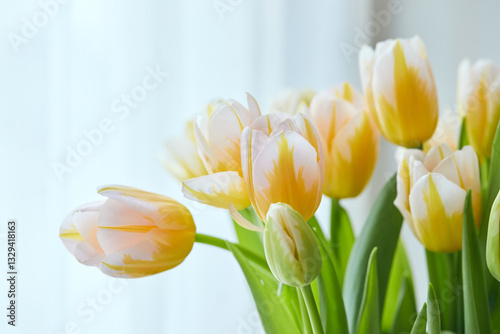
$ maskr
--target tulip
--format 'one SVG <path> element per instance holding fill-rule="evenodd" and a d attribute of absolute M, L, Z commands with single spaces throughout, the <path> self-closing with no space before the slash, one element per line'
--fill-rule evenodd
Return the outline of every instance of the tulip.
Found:
<path fill-rule="evenodd" d="M 427 249 L 436 252 L 452 252 L 462 249 L 462 231 L 463 209 L 467 190 L 471 188 L 472 196 L 472 204 L 477 228 L 480 224 L 481 208 L 481 191 L 478 160 L 477 156 L 472 147 L 466 146 L 461 150 L 455 152 L 445 143 L 430 149 L 427 154 L 420 150 L 412 149 L 406 151 L 404 157 L 399 166 L 397 176 L 397 196 L 394 203 L 417 238 Z"/>
<path fill-rule="evenodd" d="M 227 209 L 231 202 L 239 210 L 246 208 L 251 204 L 243 177 L 241 162 L 241 134 L 243 129 L 257 119 L 260 115 L 260 109 L 254 98 L 248 94 L 247 99 L 249 108 L 247 109 L 237 102 L 232 100 L 221 103 L 201 117 L 199 124 L 195 124 L 195 136 L 200 156 L 209 174 L 183 181 L 183 194 L 188 198 L 212 206 Z"/>
<path fill-rule="evenodd" d="M 299 287 L 305 286 L 311 283 L 319 274 L 321 270 L 322 261 L 319 246 L 311 229 L 307 223 L 301 215 L 287 204 L 278 203 L 271 205 L 267 215 L 267 221 L 264 233 L 264 241 L 265 255 L 272 273 L 279 281 L 290 286 Z"/>
<path fill-rule="evenodd" d="M 459 111 L 466 117 L 467 123 L 467 133 L 469 142 L 476 151 L 481 161 L 491 156 L 492 146 L 496 132 L 500 117 L 500 67 L 487 60 L 480 60 L 471 65 L 470 61 L 466 59 L 459 64 L 458 75 L 458 90 L 457 94 Z"/>
<path fill-rule="evenodd" d="M 425 48 L 419 37 L 415 36 L 411 39 L 386 40 L 377 44 L 375 50 L 368 46 L 363 46 L 360 52 L 359 58 L 361 78 L 369 109 L 381 132 L 386 139 L 392 143 L 410 148 L 420 146 L 432 136 L 437 125 L 439 112 L 436 88 L 431 68 L 425 52 Z"/>
<path fill-rule="evenodd" d="M 309 88 L 297 90 L 289 89 L 282 91 L 274 101 L 271 108 L 272 112 L 280 111 L 293 115 L 300 113 L 306 113 L 310 105 L 311 101 L 314 96 L 314 92 Z"/>
<path fill-rule="evenodd" d="M 445 143 L 455 152 L 458 148 L 458 143 L 460 127 L 462 121 L 458 114 L 454 113 L 450 110 L 447 110 L 444 114 L 442 118 L 439 119 L 437 127 L 435 132 L 431 138 L 426 142 L 424 143 L 423 148 L 424 152 L 428 152 L 432 147 Z"/>
<path fill-rule="evenodd" d="M 486 257 L 487 265 L 491 273 L 496 279 L 500 281 L 500 192 L 499 192 L 492 206 L 489 222 L 486 249 Z"/>
<path fill-rule="evenodd" d="M 97 191 L 102 195 L 108 197 L 106 201 L 87 204 L 79 207 L 70 213 L 63 222 L 60 231 L 60 236 L 65 246 L 81 263 L 99 268 L 105 274 L 116 277 L 130 278 L 143 277 L 159 273 L 173 268 L 182 263 L 190 252 L 194 244 L 196 228 L 190 213 L 183 205 L 167 197 L 133 188 L 120 186 L 106 186 Z"/>
<path fill-rule="evenodd" d="M 369 116 L 362 108 L 362 95 L 347 82 L 327 91 L 320 92 L 313 98 L 310 109 L 311 118 L 318 132 L 324 150 L 326 170 L 323 192 L 327 196 L 338 199 L 358 196 L 369 181 L 375 167 L 379 149 L 379 133 Z"/>
<path fill-rule="evenodd" d="M 192 120 L 189 120 L 186 125 L 185 130 L 181 136 L 170 139 L 165 145 L 165 149 L 160 158 L 165 168 L 175 177 L 182 182 L 182 181 L 200 176 L 207 175 L 207 171 L 199 155 L 194 134 L 194 124 Z"/>

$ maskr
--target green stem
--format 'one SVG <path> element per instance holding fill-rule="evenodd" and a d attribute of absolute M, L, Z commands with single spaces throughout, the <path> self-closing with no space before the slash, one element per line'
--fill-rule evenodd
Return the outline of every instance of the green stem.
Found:
<path fill-rule="evenodd" d="M 448 330 L 451 326 L 451 312 L 454 312 L 452 305 L 450 305 L 448 293 L 449 291 L 449 285 L 452 281 L 451 270 L 449 266 L 449 262 L 447 259 L 445 254 L 433 252 L 426 249 L 426 255 L 429 278 L 430 283 L 435 287 L 436 296 L 440 303 L 441 319 L 441 328 Z"/>
<path fill-rule="evenodd" d="M 324 333 L 320 317 L 314 297 L 310 284 L 306 286 L 302 287 L 301 286 L 300 290 L 306 304 L 307 309 L 313 330 L 313 334 L 324 334 Z"/>
<path fill-rule="evenodd" d="M 482 198 L 486 198 L 490 171 L 490 160 L 489 158 L 485 158 L 480 164 L 480 175 L 482 194 Z"/>
<path fill-rule="evenodd" d="M 311 323 L 307 309 L 304 299 L 304 297 L 299 292 L 298 296 L 301 314 L 302 320 L 302 329 L 304 334 L 311 334 L 313 333 L 311 325 Z"/>
<path fill-rule="evenodd" d="M 211 245 L 222 249 L 229 250 L 227 243 L 228 241 L 216 237 L 198 233 L 195 233 L 195 242 Z M 252 251 L 240 245 L 237 245 L 240 250 L 247 258 L 263 268 L 269 270 L 269 268 L 266 260 Z"/>

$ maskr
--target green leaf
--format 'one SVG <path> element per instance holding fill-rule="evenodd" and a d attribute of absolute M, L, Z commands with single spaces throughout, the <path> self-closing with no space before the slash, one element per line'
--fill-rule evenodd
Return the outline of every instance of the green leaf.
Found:
<path fill-rule="evenodd" d="M 320 312 L 323 322 L 323 326 L 325 330 L 325 334 L 349 333 L 347 319 L 344 304 L 342 297 L 342 292 L 334 266 L 326 250 L 325 245 L 319 236 L 317 236 L 321 251 L 323 263 L 321 272 L 317 279 L 319 291 L 320 307 Z"/>
<path fill-rule="evenodd" d="M 239 244 L 246 248 L 251 250 L 256 253 L 256 254 L 265 258 L 265 256 L 262 239 L 262 234 L 257 232 L 248 230 L 244 228 L 238 224 L 233 220 L 233 222 L 238 240 Z M 240 210 L 242 216 L 257 226 L 263 226 L 262 222 L 255 212 L 252 207 L 246 209 Z"/>
<path fill-rule="evenodd" d="M 460 129 L 460 131 L 458 143 L 458 149 L 462 149 L 465 146 L 469 145 L 467 134 L 466 123 L 466 118 L 463 118 Z"/>
<path fill-rule="evenodd" d="M 418 315 L 411 331 L 410 334 L 426 334 L 427 320 L 427 307 L 425 302 L 421 310 Z"/>
<path fill-rule="evenodd" d="M 367 273 L 364 287 L 363 296 L 356 326 L 356 330 L 352 333 L 363 334 L 375 334 L 380 333 L 380 319 L 379 296 L 377 265 L 377 248 L 374 248 L 370 256 L 367 268 Z"/>
<path fill-rule="evenodd" d="M 500 334 L 500 287 L 497 291 L 496 298 L 496 302 L 491 315 L 493 333 L 496 334 Z"/>
<path fill-rule="evenodd" d="M 487 334 L 491 333 L 490 317 L 486 287 L 486 282 L 484 276 L 484 270 L 483 259 L 475 226 L 471 200 L 471 191 L 468 190 L 464 206 L 463 223 L 462 258 L 463 270 L 464 302 L 465 333 L 476 333 Z"/>
<path fill-rule="evenodd" d="M 338 276 L 340 285 L 342 286 L 347 265 L 349 258 L 355 239 L 350 220 L 348 214 L 344 208 L 342 207 L 337 199 L 331 199 L 331 245 L 333 252 L 333 260 Z"/>
<path fill-rule="evenodd" d="M 394 316 L 394 321 L 392 325 L 391 332 L 392 334 L 407 333 L 412 329 L 412 326 L 415 320 L 416 310 L 416 303 L 414 294 L 413 289 L 413 284 L 410 276 L 404 276 L 401 281 L 399 294 L 397 303 L 396 312 Z"/>
<path fill-rule="evenodd" d="M 408 278 L 411 285 L 411 291 L 407 291 L 412 295 L 414 300 L 413 284 L 410 265 L 402 242 L 400 241 L 397 246 L 392 265 L 385 300 L 382 318 L 382 332 L 390 332 L 394 322 L 397 311 L 398 300 L 400 297 L 400 291 L 403 278 Z M 415 309 L 413 313 L 417 313 Z"/>
<path fill-rule="evenodd" d="M 380 193 L 359 236 L 356 240 L 352 249 L 345 276 L 343 289 L 344 301 L 349 324 L 351 329 L 354 328 L 361 305 L 362 298 L 365 279 L 367 271 L 367 265 L 372 249 L 378 247 L 379 258 L 384 260 L 379 262 L 378 268 L 379 302 L 379 309 L 382 310 L 394 254 L 397 244 L 402 224 L 403 219 L 400 213 L 393 203 L 396 196 L 396 178 L 394 175 L 386 184 Z"/>
<path fill-rule="evenodd" d="M 436 296 L 432 283 L 430 283 L 428 290 L 427 303 L 428 307 L 427 311 L 428 325 L 429 334 L 441 334 L 441 327 L 440 314 L 439 303 Z M 475 331 L 470 333 L 476 333 Z"/>
<path fill-rule="evenodd" d="M 301 332 L 300 328 L 302 319 L 296 315 L 290 304 L 286 303 L 278 294 L 278 283 L 271 273 L 251 264 L 239 249 L 238 245 L 227 242 L 228 249 L 232 252 L 239 264 L 249 285 L 251 291 L 264 328 L 267 333 L 281 333 L 283 328 L 287 328 L 287 333 L 300 334 Z"/>

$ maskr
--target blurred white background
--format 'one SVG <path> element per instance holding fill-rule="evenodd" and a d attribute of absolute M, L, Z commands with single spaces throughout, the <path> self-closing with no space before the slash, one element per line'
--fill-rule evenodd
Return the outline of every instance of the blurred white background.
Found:
<path fill-rule="evenodd" d="M 113 183 L 129 185 L 171 196 L 192 208 L 199 231 L 234 240 L 233 231 L 226 212 L 206 207 L 194 206 L 182 197 L 179 183 L 164 171 L 157 157 L 166 139 L 181 133 L 186 119 L 200 112 L 206 102 L 214 98 L 234 98 L 243 102 L 246 90 L 254 95 L 265 111 L 280 89 L 310 87 L 318 91 L 346 79 L 360 88 L 356 53 L 362 42 L 373 43 L 391 37 L 410 37 L 418 33 L 426 45 L 437 83 L 442 110 L 455 105 L 456 69 L 461 58 L 487 57 L 500 62 L 500 44 L 497 39 L 500 3 L 492 1 L 427 0 L 286 1 L 244 0 L 164 1 L 98 0 L 1 0 L 0 25 L 0 222 L 15 218 L 19 223 L 19 326 L 13 329 L 1 322 L 1 333 L 143 333 L 205 334 L 262 333 L 260 327 L 255 325 L 255 307 L 243 276 L 235 260 L 227 252 L 197 244 L 184 263 L 174 270 L 151 277 L 123 282 L 102 275 L 98 270 L 80 265 L 64 248 L 58 237 L 59 225 L 66 214 L 79 204 L 100 199 L 94 189 L 99 185 Z M 344 201 L 358 232 L 379 189 L 396 167 L 391 146 L 384 142 L 377 169 L 370 185 L 358 199 Z M 65 163 L 68 152 L 77 148 L 85 138 L 85 132 L 98 128 L 107 118 L 113 127 L 69 172 L 56 176 L 54 163 Z M 128 114 L 114 112 L 123 94 L 130 94 L 150 71 L 157 68 L 168 73 Z M 419 304 L 423 302 L 427 281 L 423 250 L 405 226 L 403 234 L 413 267 Z M 326 224 L 330 202 L 325 199 L 317 215 Z M 5 300 L 6 283 L 3 277 L 0 281 L 1 309 Z M 5 254 L 5 228 L 1 228 L 1 254 Z M 5 255 L 0 255 L 0 268 L 4 268 Z M 382 11 L 389 14 L 388 18 L 376 15 Z"/>

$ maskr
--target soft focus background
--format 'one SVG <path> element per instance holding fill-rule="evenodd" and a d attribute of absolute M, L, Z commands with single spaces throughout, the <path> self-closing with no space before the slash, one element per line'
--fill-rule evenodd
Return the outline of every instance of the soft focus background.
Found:
<path fill-rule="evenodd" d="M 354 1 L 216 0 L 135 1 L 127 0 L 1 0 L 0 21 L 0 224 L 0 308 L 4 309 L 7 287 L 4 279 L 6 250 L 6 220 L 16 218 L 19 225 L 19 298 L 18 328 L 8 328 L 2 310 L 1 333 L 143 333 L 205 334 L 262 333 L 251 296 L 237 262 L 226 252 L 198 244 L 184 263 L 172 271 L 139 280 L 118 281 L 103 275 L 96 269 L 80 265 L 64 248 L 58 237 L 59 225 L 66 214 L 79 204 L 100 199 L 95 190 L 97 185 L 115 183 L 133 186 L 170 196 L 189 206 L 196 219 L 198 231 L 234 240 L 227 212 L 193 204 L 182 198 L 179 183 L 164 171 L 157 157 L 167 138 L 180 134 L 186 119 L 200 112 L 206 102 L 214 98 L 234 98 L 243 102 L 247 91 L 253 94 L 266 111 L 280 89 L 309 87 L 319 91 L 346 79 L 360 88 L 356 54 L 362 43 L 373 44 L 387 38 L 420 35 L 426 45 L 436 80 L 442 111 L 455 105 L 456 71 L 460 59 L 486 57 L 500 62 L 500 46 L 497 42 L 499 3 L 494 1 L 476 1 L 358 0 Z M 358 199 L 344 201 L 358 232 L 378 191 L 395 169 L 394 148 L 382 141 L 382 150 L 372 182 Z M 403 235 L 411 257 L 419 304 L 423 303 L 427 282 L 423 249 L 405 226 Z M 90 133 L 108 118 L 112 128 L 63 174 L 54 172 L 56 163 L 65 164 L 68 153 L 78 148 Z M 131 108 L 120 101 L 140 85 L 149 71 L 161 71 L 157 86 Z M 330 202 L 325 199 L 317 215 L 326 224 Z"/>

